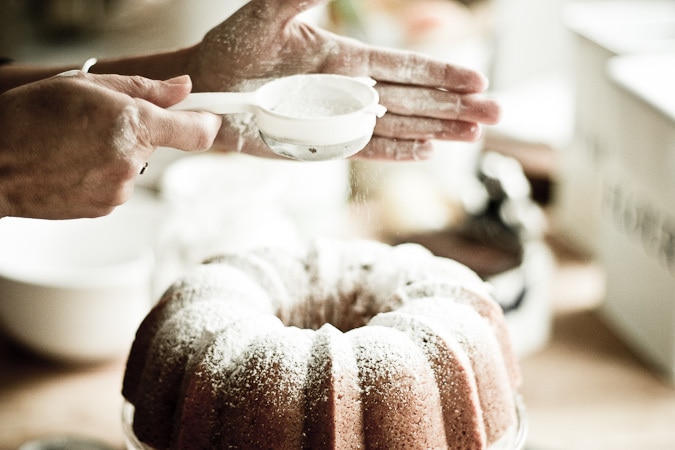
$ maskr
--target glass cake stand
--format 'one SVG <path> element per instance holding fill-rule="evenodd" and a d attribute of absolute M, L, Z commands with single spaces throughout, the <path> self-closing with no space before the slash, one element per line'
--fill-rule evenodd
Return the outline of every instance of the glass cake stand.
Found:
<path fill-rule="evenodd" d="M 499 440 L 490 446 L 488 450 L 524 450 L 529 429 L 529 423 L 525 406 L 521 395 L 516 395 L 517 424 L 510 430 Z M 123 406 L 122 417 L 123 428 L 127 450 L 153 450 L 153 448 L 141 442 L 135 435 L 133 429 L 134 406 L 130 403 L 125 401 Z"/>

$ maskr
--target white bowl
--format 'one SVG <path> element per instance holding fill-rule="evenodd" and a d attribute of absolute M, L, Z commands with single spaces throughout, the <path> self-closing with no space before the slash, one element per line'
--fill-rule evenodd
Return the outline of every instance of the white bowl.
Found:
<path fill-rule="evenodd" d="M 151 306 L 150 287 L 154 263 L 152 239 L 159 215 L 159 205 L 149 198 L 135 195 L 130 202 L 116 209 L 111 215 L 102 218 L 55 221 L 13 218 L 3 218 L 0 224 L 0 326 L 12 339 L 35 352 L 55 359 L 81 362 L 107 359 L 125 354 L 131 343 L 137 327 Z"/>

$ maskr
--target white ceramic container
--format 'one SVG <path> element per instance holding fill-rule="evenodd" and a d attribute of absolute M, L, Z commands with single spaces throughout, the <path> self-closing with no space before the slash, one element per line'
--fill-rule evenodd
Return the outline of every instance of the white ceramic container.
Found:
<path fill-rule="evenodd" d="M 135 198 L 105 218 L 55 221 L 11 218 L 0 219 L 0 328 L 12 339 L 35 353 L 59 360 L 71 362 L 97 361 L 125 355 L 132 341 L 137 327 L 151 306 L 150 285 L 154 262 L 152 241 L 159 210 L 155 203 L 148 198 Z"/>

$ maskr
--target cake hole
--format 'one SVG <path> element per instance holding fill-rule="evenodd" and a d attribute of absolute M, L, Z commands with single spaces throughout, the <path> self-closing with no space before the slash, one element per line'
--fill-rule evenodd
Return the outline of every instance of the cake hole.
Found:
<path fill-rule="evenodd" d="M 277 315 L 284 325 L 307 329 L 317 330 L 327 323 L 344 332 L 364 326 L 377 314 L 391 311 L 399 307 L 401 302 L 396 298 L 391 298 L 385 301 L 370 293 L 360 292 L 348 297 L 315 299 L 291 305 L 287 311 L 279 311 Z"/>

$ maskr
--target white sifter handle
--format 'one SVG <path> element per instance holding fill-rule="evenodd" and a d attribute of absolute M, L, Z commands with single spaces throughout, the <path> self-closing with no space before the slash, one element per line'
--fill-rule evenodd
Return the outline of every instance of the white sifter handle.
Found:
<path fill-rule="evenodd" d="M 255 92 L 248 92 L 244 93 L 234 92 L 205 92 L 201 93 L 191 93 L 185 99 L 169 108 L 170 110 L 189 111 L 205 111 L 217 114 L 246 113 L 255 113 L 258 109 L 255 99 Z"/>

